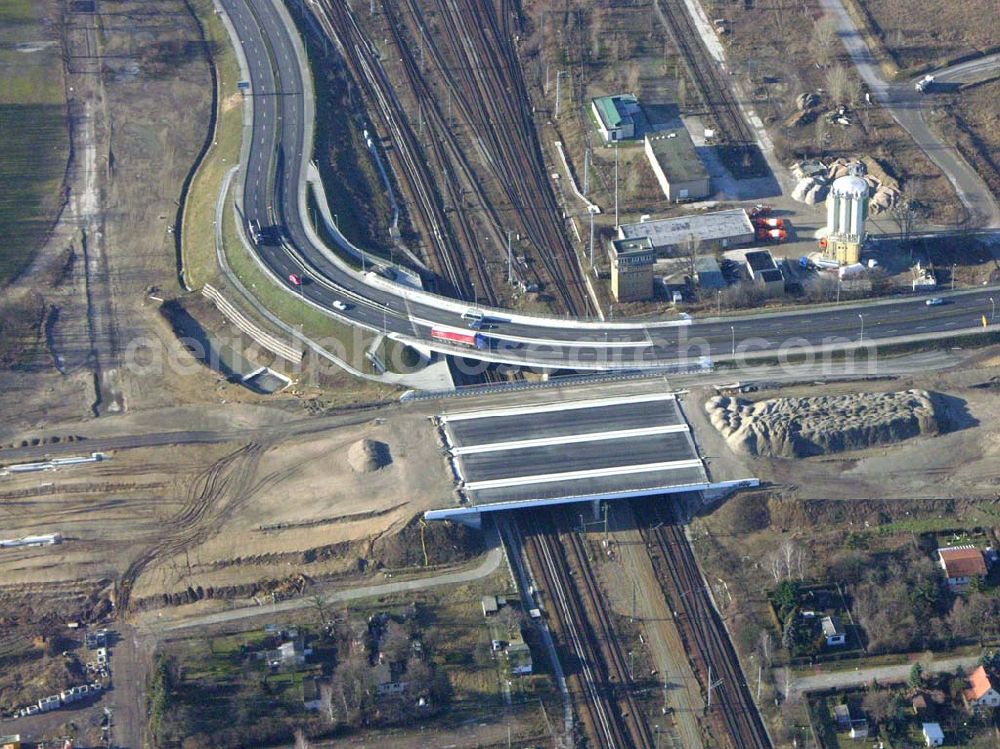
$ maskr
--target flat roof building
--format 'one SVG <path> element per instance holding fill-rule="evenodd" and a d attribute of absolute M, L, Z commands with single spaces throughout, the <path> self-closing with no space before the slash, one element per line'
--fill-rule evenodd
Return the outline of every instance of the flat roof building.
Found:
<path fill-rule="evenodd" d="M 641 108 L 636 97 L 630 94 L 620 94 L 595 98 L 591 100 L 591 108 L 601 134 L 607 143 L 636 138 L 636 121 L 641 118 Z"/>
<path fill-rule="evenodd" d="M 699 241 L 701 251 L 732 248 L 753 243 L 755 238 L 754 227 L 744 209 L 731 209 L 721 211 L 693 214 L 689 216 L 661 219 L 629 224 L 622 224 L 619 228 L 619 239 L 649 238 L 657 257 L 674 257 L 684 254 L 693 237 Z"/>
<path fill-rule="evenodd" d="M 635 239 L 615 239 L 610 242 L 608 251 L 611 264 L 612 292 L 618 302 L 640 301 L 653 298 L 653 267 L 656 255 L 648 238 L 643 237 Z"/>
<path fill-rule="evenodd" d="M 672 202 L 695 200 L 707 197 L 710 193 L 710 181 L 708 173 L 697 152 L 688 130 L 682 126 L 645 135 L 644 150 L 654 173 L 666 198 Z"/>
<path fill-rule="evenodd" d="M 727 284 L 716 259 L 711 256 L 701 256 L 696 259 L 695 264 L 695 275 L 699 286 L 704 289 L 722 289 L 727 287 Z"/>
<path fill-rule="evenodd" d="M 757 285 L 761 286 L 768 295 L 778 295 L 784 292 L 784 277 L 774 260 L 770 252 L 765 250 L 746 252 L 745 261 L 750 277 Z"/>

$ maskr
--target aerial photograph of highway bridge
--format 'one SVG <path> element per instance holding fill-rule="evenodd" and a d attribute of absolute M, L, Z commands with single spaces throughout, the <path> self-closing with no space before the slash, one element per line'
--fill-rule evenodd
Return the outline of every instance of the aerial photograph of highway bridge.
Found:
<path fill-rule="evenodd" d="M 1000 8 L 986 0 L 0 0 L 0 749 L 227 749 L 294 748 L 812 749 L 1000 746 Z"/>

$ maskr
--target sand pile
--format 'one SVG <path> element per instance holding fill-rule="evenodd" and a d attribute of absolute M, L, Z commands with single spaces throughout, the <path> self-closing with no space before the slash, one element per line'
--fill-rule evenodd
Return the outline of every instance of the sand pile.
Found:
<path fill-rule="evenodd" d="M 348 463 L 356 473 L 368 473 L 379 470 L 392 462 L 389 446 L 385 443 L 369 439 L 363 439 L 352 444 L 348 451 Z"/>
<path fill-rule="evenodd" d="M 755 456 L 800 457 L 857 449 L 894 442 L 917 436 L 938 434 L 938 427 L 930 395 L 921 389 L 895 392 L 773 399 L 757 402 L 720 396 L 710 398 L 705 407 L 712 423 L 725 438 L 730 448 L 736 453 Z"/>

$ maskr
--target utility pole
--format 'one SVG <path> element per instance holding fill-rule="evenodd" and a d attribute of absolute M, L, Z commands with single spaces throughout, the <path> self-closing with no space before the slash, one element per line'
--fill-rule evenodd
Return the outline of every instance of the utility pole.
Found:
<path fill-rule="evenodd" d="M 595 267 L 594 253 L 594 214 L 593 210 L 590 210 L 590 229 L 589 250 L 591 271 Z"/>
<path fill-rule="evenodd" d="M 550 78 L 549 71 L 549 65 L 550 64 L 546 63 L 545 68 L 545 77 L 543 89 L 544 94 L 547 96 L 549 88 L 549 82 Z"/>
<path fill-rule="evenodd" d="M 556 81 L 555 104 L 555 118 L 558 119 L 560 112 L 560 106 L 561 78 L 565 73 L 565 71 L 557 71 Z"/>
<path fill-rule="evenodd" d="M 605 546 L 607 546 L 608 541 L 609 537 L 608 530 L 608 503 L 605 503 L 603 508 L 604 512 L 604 537 Z"/>
<path fill-rule="evenodd" d="M 616 139 L 615 144 L 615 226 L 616 232 L 619 227 L 619 162 L 618 143 Z"/>
<path fill-rule="evenodd" d="M 634 621 L 637 617 L 637 582 L 633 579 L 632 594 L 632 620 Z"/>

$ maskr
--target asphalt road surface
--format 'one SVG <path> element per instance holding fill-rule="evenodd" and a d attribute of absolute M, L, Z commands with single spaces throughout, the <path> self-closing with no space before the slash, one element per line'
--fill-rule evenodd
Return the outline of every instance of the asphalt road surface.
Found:
<path fill-rule="evenodd" d="M 916 143 L 950 180 L 962 201 L 970 212 L 972 226 L 1000 228 L 1000 209 L 991 191 L 979 175 L 965 160 L 954 145 L 944 141 L 929 128 L 924 116 L 929 96 L 915 91 L 915 80 L 891 84 L 885 80 L 877 62 L 844 6 L 842 0 L 821 0 L 822 7 L 837 19 L 839 35 L 861 76 L 879 102 L 887 107 L 894 118 L 910 135 Z M 955 66 L 939 73 L 941 81 L 962 82 L 982 75 L 982 70 L 996 64 L 998 56 L 993 56 Z"/>
<path fill-rule="evenodd" d="M 332 261 L 328 250 L 311 243 L 304 222 L 304 168 L 312 151 L 312 83 L 304 79 L 301 41 L 289 31 L 287 18 L 272 0 L 220 0 L 240 38 L 249 70 L 253 104 L 252 140 L 243 177 L 242 211 L 248 226 L 256 221 L 269 235 L 272 227 L 280 227 L 280 241 L 272 236 L 255 245 L 261 260 L 296 293 L 329 312 L 335 299 L 350 305 L 340 316 L 352 322 L 406 336 L 443 351 L 464 350 L 431 342 L 430 330 L 434 325 L 468 329 L 459 312 L 407 299 L 395 289 L 369 285 L 359 275 Z M 676 363 L 695 364 L 700 357 L 775 352 L 788 345 L 819 346 L 959 330 L 980 327 L 983 314 L 992 315 L 990 297 L 1000 298 L 1000 290 L 986 289 L 954 296 L 949 304 L 928 309 L 921 298 L 766 316 L 698 320 L 687 326 L 661 327 L 638 322 L 627 327 L 572 323 L 560 326 L 508 321 L 498 312 L 486 335 L 486 350 L 463 349 L 473 358 L 569 369 L 644 368 Z M 957 173 L 963 193 L 987 219 L 995 214 L 995 203 L 987 204 L 981 179 L 959 158 L 949 173 Z M 907 108 L 901 98 L 896 109 L 921 123 L 919 107 Z M 930 134 L 918 137 L 928 148 L 941 150 Z M 291 275 L 304 276 L 307 282 L 299 288 L 287 280 Z M 942 151 L 934 156 L 948 162 L 955 158 Z"/>

